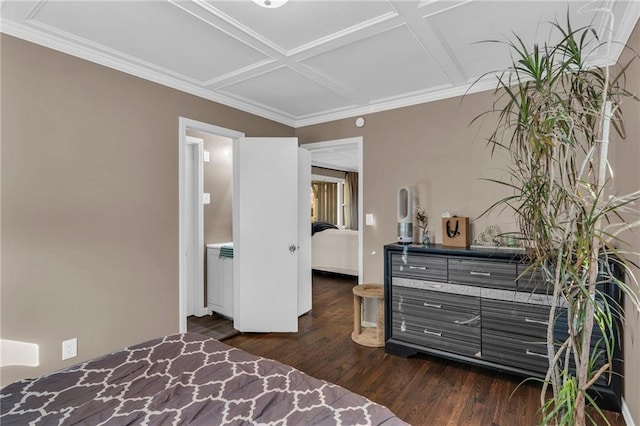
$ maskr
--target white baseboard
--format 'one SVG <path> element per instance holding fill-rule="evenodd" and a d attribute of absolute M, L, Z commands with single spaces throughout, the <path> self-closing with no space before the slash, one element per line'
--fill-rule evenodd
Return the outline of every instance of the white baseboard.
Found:
<path fill-rule="evenodd" d="M 625 400 L 622 397 L 622 404 L 621 411 L 624 419 L 627 426 L 636 426 L 636 424 L 633 419 Z"/>

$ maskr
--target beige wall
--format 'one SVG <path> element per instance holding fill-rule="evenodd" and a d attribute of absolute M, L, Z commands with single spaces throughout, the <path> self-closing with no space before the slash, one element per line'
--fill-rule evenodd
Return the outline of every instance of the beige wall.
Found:
<path fill-rule="evenodd" d="M 204 244 L 228 242 L 232 241 L 232 186 L 233 176 L 232 139 L 200 132 L 188 131 L 187 134 L 204 140 L 203 146 L 205 151 L 210 151 L 210 161 L 203 164 L 203 191 L 210 194 L 211 203 L 204 206 Z"/>
<path fill-rule="evenodd" d="M 628 100 L 623 107 L 627 136 L 626 140 L 622 141 L 612 138 L 615 143 L 615 155 L 613 159 L 613 165 L 615 173 L 615 181 L 621 194 L 625 194 L 640 190 L 640 102 Z M 624 398 L 636 424 L 640 424 L 640 316 L 627 299 L 626 310 L 625 357 L 625 387 Z M 640 62 L 637 57 L 626 73 L 628 77 L 626 88 L 640 97 Z M 634 232 L 629 232 L 622 236 L 622 240 L 630 244 L 630 251 L 640 252 L 640 229 L 636 228 Z M 638 23 L 627 44 L 637 52 L 640 52 L 640 25 Z M 626 52 L 620 61 L 623 65 L 631 56 L 631 52 Z M 637 279 L 640 279 L 640 270 L 636 268 L 634 272 Z M 640 265 L 640 255 L 631 259 Z M 640 292 L 635 285 L 635 292 L 640 296 Z"/>
<path fill-rule="evenodd" d="M 372 213 L 375 217 L 375 226 L 364 226 L 364 282 L 383 282 L 383 245 L 396 241 L 396 199 L 398 187 L 407 186 L 414 190 L 414 198 L 425 208 L 430 220 L 429 227 L 437 242 L 442 242 L 440 214 L 445 211 L 471 218 L 473 236 L 490 224 L 498 224 L 505 232 L 515 228 L 512 215 L 493 213 L 487 217 L 477 218 L 491 203 L 507 194 L 499 185 L 483 181 L 483 177 L 501 177 L 504 161 L 499 158 L 491 158 L 490 151 L 486 148 L 485 137 L 490 130 L 487 126 L 469 125 L 472 120 L 491 106 L 492 98 L 488 92 L 469 96 L 462 101 L 458 98 L 367 115 L 365 128 L 356 128 L 353 118 L 295 129 L 301 144 L 359 136 L 363 136 L 363 193 L 364 213 Z"/>
<path fill-rule="evenodd" d="M 7 367 L 2 369 L 2 383 L 40 374 L 147 339 L 178 331 L 178 120 L 181 116 L 244 132 L 249 136 L 293 136 L 292 128 L 29 43 L 2 34 L 1 39 L 1 158 L 2 206 L 1 337 L 40 344 L 41 367 Z M 77 336 L 79 357 L 61 362 L 61 341 Z"/>

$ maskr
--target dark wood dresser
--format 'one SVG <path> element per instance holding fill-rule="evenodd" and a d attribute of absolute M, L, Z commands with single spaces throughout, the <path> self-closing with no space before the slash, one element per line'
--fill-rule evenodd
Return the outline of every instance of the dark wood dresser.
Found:
<path fill-rule="evenodd" d="M 506 250 L 445 248 L 439 245 L 423 246 L 392 244 L 385 246 L 384 284 L 385 296 L 385 352 L 405 357 L 421 353 L 477 365 L 520 376 L 544 378 L 548 367 L 546 337 L 551 301 L 542 273 L 538 271 L 528 271 L 521 252 Z M 621 411 L 622 350 L 619 344 L 614 353 L 613 374 L 604 374 L 592 388 L 592 393 L 601 408 L 616 411 Z M 559 341 L 566 339 L 566 309 L 559 308 L 556 313 L 555 337 Z M 623 307 L 622 294 L 617 286 L 609 282 L 598 288 L 612 301 Z M 595 330 L 592 340 L 595 351 L 603 348 L 600 331 Z M 608 268 L 619 278 L 623 276 L 620 268 L 614 261 Z"/>

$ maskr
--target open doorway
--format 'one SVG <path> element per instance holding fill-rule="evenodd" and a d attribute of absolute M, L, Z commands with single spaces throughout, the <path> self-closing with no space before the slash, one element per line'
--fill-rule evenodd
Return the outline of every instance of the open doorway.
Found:
<path fill-rule="evenodd" d="M 195 156 L 189 153 L 189 134 L 202 133 L 231 139 L 233 164 L 232 219 L 233 262 L 232 260 L 233 328 L 242 331 L 268 332 L 272 331 L 293 332 L 297 330 L 298 316 L 311 309 L 311 264 L 305 260 L 311 249 L 301 229 L 310 235 L 310 227 L 308 189 L 310 185 L 310 165 L 309 152 L 298 147 L 297 138 L 245 138 L 243 133 L 180 117 L 179 128 L 179 327 L 181 333 L 187 331 L 188 289 L 193 285 L 196 308 L 205 314 L 210 311 L 205 296 L 204 282 L 198 282 L 197 274 L 188 274 L 190 270 L 203 271 L 205 263 L 203 229 L 203 221 L 194 219 L 195 215 L 189 211 L 202 212 L 205 195 L 195 188 L 196 196 L 188 197 L 188 161 L 194 161 Z M 263 302 L 269 297 L 274 298 L 267 305 Z M 302 187 L 307 191 L 300 193 Z"/>
<path fill-rule="evenodd" d="M 356 232 L 357 248 L 351 243 L 352 239 L 346 232 L 338 233 L 334 236 L 318 234 L 318 240 L 322 239 L 327 240 L 327 244 L 331 245 L 333 240 L 339 240 L 335 243 L 343 247 L 352 246 L 357 252 L 357 268 L 358 284 L 363 282 L 363 208 L 363 158 L 362 137 L 350 138 L 312 143 L 300 145 L 311 152 L 311 165 L 319 169 L 314 169 L 320 173 L 320 169 L 337 171 L 340 175 L 333 173 L 325 173 L 315 179 L 328 183 L 325 185 L 317 184 L 318 190 L 324 191 L 323 187 L 327 188 L 326 193 L 332 198 L 333 186 L 331 182 L 338 184 L 335 190 L 338 197 L 336 215 L 336 223 L 339 228 L 357 228 L 351 232 Z M 357 208 L 347 208 L 339 204 L 349 198 L 339 192 L 349 185 L 344 185 L 345 177 L 348 173 L 357 174 Z M 325 271 L 351 274 L 352 267 L 342 264 L 333 265 L 330 258 L 321 258 L 318 262 L 322 263 L 321 269 Z M 346 217 L 352 210 L 358 210 L 354 218 L 350 219 Z M 316 241 L 311 245 L 316 247 L 320 241 Z M 346 253 L 339 256 L 341 258 L 350 254 Z M 318 211 L 313 213 L 318 217 Z M 318 259 L 318 252 L 315 259 Z"/>
<path fill-rule="evenodd" d="M 203 172 L 204 151 L 203 134 L 229 139 L 231 141 L 244 137 L 244 133 L 181 117 L 179 121 L 179 302 L 179 332 L 187 332 L 187 316 L 191 314 L 202 316 L 210 313 L 207 304 L 205 285 L 205 230 L 204 209 Z"/>

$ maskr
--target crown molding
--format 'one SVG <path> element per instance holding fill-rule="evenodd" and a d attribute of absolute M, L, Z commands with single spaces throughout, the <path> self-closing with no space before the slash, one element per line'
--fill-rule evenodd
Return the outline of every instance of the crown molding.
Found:
<path fill-rule="evenodd" d="M 620 40 L 624 40 L 624 43 L 613 43 L 611 53 L 612 63 L 616 63 L 623 51 L 635 27 L 638 23 L 640 19 L 640 1 L 631 1 L 628 5 L 625 13 L 619 27 L 616 38 Z"/>
<path fill-rule="evenodd" d="M 296 128 L 318 124 L 342 119 L 351 118 L 356 116 L 381 112 L 445 99 L 488 90 L 494 90 L 496 86 L 496 81 L 492 77 L 472 84 L 466 84 L 462 86 L 446 86 L 426 93 L 385 101 L 379 101 L 366 106 L 333 111 L 304 118 L 295 121 L 294 126 Z"/>
<path fill-rule="evenodd" d="M 2 20 L 0 26 L 1 32 L 42 46 L 58 51 L 129 74 L 187 93 L 206 99 L 264 118 L 292 127 L 295 123 L 293 118 L 228 96 L 205 89 L 196 84 L 183 81 L 155 70 L 146 68 L 78 44 L 67 41 L 59 37 L 48 34 L 8 20 Z"/>

